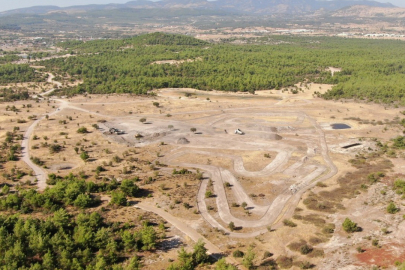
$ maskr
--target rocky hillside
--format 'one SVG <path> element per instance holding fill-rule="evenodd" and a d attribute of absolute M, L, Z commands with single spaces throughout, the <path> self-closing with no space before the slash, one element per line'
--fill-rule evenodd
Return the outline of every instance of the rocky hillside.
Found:
<path fill-rule="evenodd" d="M 376 18 L 380 17 L 393 18 L 405 18 L 405 8 L 374 7 L 366 6 L 350 6 L 352 7 L 344 8 L 334 12 L 332 16 L 335 17 L 355 17 L 353 16 L 364 18 Z"/>

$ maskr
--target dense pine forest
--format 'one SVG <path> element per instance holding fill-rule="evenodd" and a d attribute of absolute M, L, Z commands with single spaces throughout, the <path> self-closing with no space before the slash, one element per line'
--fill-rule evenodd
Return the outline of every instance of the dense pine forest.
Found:
<path fill-rule="evenodd" d="M 100 185 L 90 181 L 86 182 L 71 175 L 63 179 L 54 175 L 49 175 L 49 184 L 55 184 L 42 193 L 29 189 L 9 193 L 8 186 L 4 185 L 0 194 L 0 212 L 8 211 L 23 214 L 33 213 L 32 214 L 48 216 L 46 219 L 28 218 L 17 215 L 0 215 L 0 263 L 4 269 L 133 269 L 140 269 L 138 258 L 134 253 L 138 250 L 154 250 L 160 234 L 148 222 L 144 222 L 142 227 L 118 223 L 107 223 L 96 210 L 90 214 L 82 212 L 72 216 L 65 209 L 70 206 L 82 210 L 98 205 L 100 200 L 96 194 L 100 192 L 111 191 L 112 197 L 111 203 L 115 205 L 127 205 L 126 195 L 131 197 L 137 194 L 138 188 L 133 180 L 125 180 L 120 184 L 115 180 L 108 184 Z M 160 231 L 164 232 L 164 227 L 162 223 Z"/>
<path fill-rule="evenodd" d="M 72 41 L 58 44 L 77 56 L 64 59 L 54 59 L 42 62 L 51 72 L 56 70 L 62 75 L 70 75 L 84 80 L 84 83 L 72 89 L 64 89 L 69 93 L 128 93 L 145 94 L 152 89 L 165 88 L 181 88 L 186 87 L 204 90 L 213 90 L 253 92 L 258 90 L 288 87 L 300 82 L 314 82 L 334 84 L 334 89 L 323 96 L 327 99 L 350 98 L 388 103 L 397 102 L 405 104 L 404 94 L 405 77 L 403 64 L 405 57 L 398 49 L 404 44 L 400 41 L 349 39 L 326 37 L 288 37 L 280 36 L 267 38 L 266 45 L 211 44 L 186 36 L 155 33 L 122 40 L 101 40 L 89 42 Z M 330 72 L 326 70 L 330 66 L 343 69 L 332 77 Z M 172 63 L 155 64 L 155 61 L 174 60 L 179 62 Z"/>
<path fill-rule="evenodd" d="M 3 65 L 0 65 L 0 84 L 16 83 L 29 82 L 38 82 L 46 80 L 42 77 L 40 73 L 36 73 L 35 70 L 27 65 L 18 65 L 7 64 Z"/>

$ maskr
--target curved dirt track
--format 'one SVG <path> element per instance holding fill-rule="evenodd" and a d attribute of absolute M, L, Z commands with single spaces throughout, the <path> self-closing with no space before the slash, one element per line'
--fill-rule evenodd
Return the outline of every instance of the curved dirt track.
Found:
<path fill-rule="evenodd" d="M 33 163 L 30 158 L 30 138 L 36 126 L 48 115 L 49 117 L 59 113 L 66 108 L 71 108 L 77 110 L 86 112 L 92 114 L 98 114 L 75 106 L 70 105 L 70 103 L 65 100 L 59 99 L 53 99 L 59 102 L 59 106 L 53 111 L 49 113 L 45 114 L 33 122 L 28 128 L 24 134 L 23 139 L 21 143 L 22 149 L 22 160 L 34 171 L 34 175 L 37 180 L 37 185 L 39 190 L 43 190 L 46 188 L 47 172 L 41 167 Z M 52 80 L 56 77 L 51 73 L 47 73 L 48 77 L 47 82 L 52 83 L 59 87 L 62 85 L 60 82 Z M 52 93 L 56 89 L 53 88 L 41 94 L 41 96 L 46 96 Z M 38 95 L 35 95 L 31 98 L 38 98 Z"/>
<path fill-rule="evenodd" d="M 328 150 L 323 132 L 315 120 L 300 112 L 285 112 L 284 114 L 271 112 L 267 114 L 260 112 L 261 116 L 265 115 L 273 117 L 283 115 L 295 115 L 297 120 L 290 122 L 278 122 L 278 125 L 286 125 L 290 128 L 307 120 L 313 127 L 314 133 L 310 134 L 315 140 L 316 149 L 321 149 L 320 154 L 325 164 L 306 164 L 316 150 L 308 148 L 304 157 L 290 165 L 287 165 L 294 149 L 285 141 L 270 141 L 264 136 L 258 136 L 255 130 L 264 128 L 251 125 L 245 136 L 232 135 L 232 146 L 228 147 L 221 136 L 205 138 L 193 138 L 190 145 L 177 148 L 174 153 L 166 156 L 163 161 L 169 165 L 200 169 L 205 172 L 212 180 L 215 193 L 218 212 L 221 222 L 213 217 L 207 209 L 205 194 L 209 181 L 203 180 L 200 187 L 197 200 L 199 211 L 207 222 L 212 226 L 226 231 L 230 236 L 248 238 L 267 232 L 266 226 L 273 225 L 282 219 L 291 215 L 302 194 L 318 182 L 328 179 L 338 172 L 328 155 Z M 289 188 L 282 191 L 269 205 L 258 205 L 253 201 L 235 176 L 253 178 L 270 176 L 275 173 L 284 173 L 288 175 L 300 175 L 294 186 L 294 193 Z M 249 171 L 245 169 L 242 158 L 238 156 L 207 151 L 207 147 L 215 149 L 221 148 L 226 149 L 230 148 L 273 151 L 278 153 L 275 159 L 261 170 L 257 171 Z M 247 202 L 247 210 L 261 217 L 254 219 L 244 219 L 233 217 L 224 186 L 226 182 L 230 183 L 233 194 L 239 204 L 243 202 Z M 233 166 L 232 172 L 220 167 L 189 162 L 179 162 L 180 156 L 189 154 L 232 160 Z M 228 224 L 231 222 L 244 228 L 259 228 L 254 233 L 237 233 L 228 231 L 222 224 Z M 220 118 L 212 121 L 207 117 L 208 126 L 217 125 L 221 122 L 226 124 L 230 118 L 238 123 L 238 117 L 233 113 L 227 117 L 225 112 Z M 309 138 L 307 136 L 301 139 L 293 138 L 287 140 L 303 142 Z M 256 137 L 245 140 L 252 133 Z M 215 140 L 216 144 L 212 145 L 211 140 Z M 197 150 L 202 147 L 205 150 Z M 307 173 L 302 174 L 303 170 Z"/>
<path fill-rule="evenodd" d="M 139 203 L 134 207 L 147 211 L 152 212 L 160 216 L 175 227 L 186 235 L 195 242 L 201 239 L 204 242 L 208 252 L 210 255 L 219 260 L 223 255 L 221 250 L 217 246 L 213 244 L 207 239 L 195 230 L 184 223 L 177 218 L 157 207 L 150 205 L 146 203 Z M 246 269 L 242 265 L 238 265 L 239 263 L 231 256 L 227 256 L 226 259 L 227 262 L 238 266 L 239 269 L 244 270 Z"/>
<path fill-rule="evenodd" d="M 193 119 L 179 120 L 163 119 L 154 115 L 147 115 L 148 119 L 152 119 L 153 125 L 146 127 L 132 120 L 126 115 L 113 123 L 126 131 L 132 131 L 127 138 L 133 137 L 135 131 L 145 134 L 151 134 L 163 132 L 164 136 L 157 139 L 149 137 L 151 141 L 137 142 L 137 146 L 143 146 L 158 140 L 163 140 L 167 143 L 177 147 L 160 160 L 165 164 L 202 170 L 206 175 L 212 179 L 217 209 L 219 217 L 215 217 L 207 209 L 205 194 L 208 182 L 204 179 L 201 183 L 197 199 L 198 209 L 205 220 L 213 227 L 224 230 L 229 236 L 247 238 L 264 233 L 268 225 L 278 225 L 280 220 L 291 216 L 303 193 L 320 181 L 326 180 L 338 172 L 328 155 L 328 150 L 323 131 L 315 120 L 302 112 L 292 110 L 292 104 L 276 104 L 272 107 L 262 106 L 235 108 L 220 108 L 216 109 L 187 111 L 179 113 L 170 113 L 174 116 L 195 115 Z M 272 202 L 265 205 L 258 205 L 251 199 L 238 178 L 243 177 L 256 178 L 271 177 L 277 174 L 283 174 L 287 180 L 293 184 L 290 188 L 284 185 Z M 246 170 L 243 160 L 240 156 L 220 152 L 223 150 L 270 151 L 278 153 L 274 160 L 258 171 L 252 171 Z M 250 212 L 256 215 L 256 219 L 248 218 L 236 218 L 232 213 L 224 186 L 225 181 L 232 185 L 231 191 L 237 203 L 246 202 Z M 191 155 L 207 158 L 225 159 L 231 161 L 233 165 L 231 170 L 214 165 L 210 165 L 200 161 L 193 162 Z M 231 232 L 224 227 L 230 222 L 234 222 L 236 226 L 256 229 L 250 233 L 241 233 Z M 176 145 L 177 140 L 183 137 L 187 138 L 190 143 L 186 145 Z M 234 135 L 232 131 L 238 127 L 247 133 L 243 136 Z M 177 127 L 177 132 L 167 130 L 168 123 Z M 189 132 L 191 127 L 195 127 L 201 135 L 197 135 Z M 299 151 L 299 160 L 292 158 L 292 153 Z M 322 159 L 321 164 L 315 159 Z M 178 99 L 177 96 L 168 98 Z M 280 141 L 276 135 L 280 135 Z"/>
<path fill-rule="evenodd" d="M 45 118 L 45 114 L 43 116 L 34 121 L 28 128 L 24 135 L 24 137 L 21 144 L 22 148 L 22 160 L 34 171 L 34 175 L 38 181 L 37 185 L 39 190 L 43 190 L 46 188 L 47 172 L 41 167 L 33 163 L 30 158 L 30 143 L 29 145 L 30 138 L 35 128 L 38 124 L 41 121 Z M 59 113 L 62 109 L 66 107 L 67 103 L 62 103 L 56 110 L 46 115 L 51 116 L 56 114 Z M 59 82 L 53 81 L 54 75 L 48 72 L 48 77 L 47 82 L 54 83 L 58 86 L 63 85 Z M 56 89 L 51 89 L 41 94 L 43 96 L 51 93 Z M 33 98 L 37 98 L 38 96 L 34 94 Z"/>
<path fill-rule="evenodd" d="M 167 130 L 167 124 L 175 124 L 181 131 L 165 133 L 165 142 L 174 145 L 179 137 L 187 137 L 191 143 L 187 145 L 178 145 L 171 153 L 167 153 L 162 161 L 170 165 L 201 169 L 205 176 L 212 178 L 219 218 L 213 216 L 207 209 L 205 194 L 208 186 L 208 180 L 201 181 L 197 199 L 198 209 L 205 220 L 212 226 L 223 230 L 231 236 L 249 238 L 266 232 L 267 225 L 276 225 L 283 219 L 291 216 L 303 193 L 320 181 L 326 180 L 336 174 L 337 170 L 328 154 L 328 149 L 323 131 L 316 120 L 299 111 L 292 111 L 291 107 L 276 103 L 273 108 L 263 106 L 197 111 L 174 113 L 172 115 L 207 113 L 215 113 L 208 116 L 198 117 L 191 120 L 167 120 L 155 115 L 150 115 L 155 125 L 147 127 L 139 123 L 136 116 L 126 116 L 114 118 L 127 130 L 143 129 L 152 132 Z M 277 174 L 283 174 L 288 183 L 293 183 L 289 189 L 285 183 L 271 202 L 264 205 L 256 203 L 248 194 L 240 177 L 257 178 L 269 177 L 269 182 L 272 182 L 271 177 Z M 221 150 L 269 151 L 277 153 L 276 157 L 259 171 L 248 171 L 241 156 L 221 152 Z M 32 163 L 29 157 L 29 148 L 28 141 L 35 127 L 43 117 L 33 123 L 26 132 L 23 142 L 23 159 L 34 171 L 38 180 L 38 185 L 40 189 L 46 188 L 46 171 Z M 230 183 L 233 196 L 238 203 L 246 202 L 250 212 L 255 214 L 256 218 L 238 218 L 233 215 L 224 186 L 226 182 Z M 190 154 L 229 160 L 233 163 L 232 169 L 190 161 L 186 162 L 180 161 L 182 156 Z M 54 99 L 60 103 L 60 107 L 49 115 L 56 114 L 65 108 L 69 108 L 105 117 L 110 116 L 78 107 L 62 99 Z M 236 226 L 241 226 L 245 228 L 255 228 L 255 232 L 245 233 L 238 233 L 227 230 L 224 225 L 234 221 Z M 203 135 L 199 136 L 188 132 L 191 125 L 197 127 Z M 235 128 L 240 128 L 245 131 L 247 135 L 241 136 L 232 134 Z M 293 153 L 299 153 L 299 158 L 293 158 Z M 315 157 L 321 158 L 324 162 L 315 161 Z M 224 134 L 223 129 L 230 130 L 229 134 Z M 127 136 L 133 138 L 133 133 Z M 137 144 L 141 146 L 147 144 Z M 297 137 L 298 132 L 301 136 Z"/>
<path fill-rule="evenodd" d="M 21 144 L 22 148 L 21 155 L 22 153 L 22 160 L 34 171 L 34 175 L 36 178 L 38 182 L 38 186 L 39 190 L 44 190 L 46 187 L 46 183 L 47 175 L 46 171 L 39 166 L 38 166 L 31 161 L 30 157 L 29 148 L 30 150 L 29 142 L 31 135 L 35 128 L 38 124 L 44 117 L 44 116 L 35 121 L 31 125 L 27 130 L 24 135 L 24 137 Z"/>
<path fill-rule="evenodd" d="M 138 203 L 136 207 L 159 215 L 191 239 L 196 242 L 201 238 L 204 242 L 209 254 L 218 259 L 223 256 L 222 250 L 212 243 L 199 233 L 168 213 L 154 206 L 143 203 Z M 32 123 L 24 134 L 24 138 L 22 142 L 22 160 L 34 171 L 35 175 L 34 175 L 38 181 L 37 185 L 39 190 L 43 190 L 46 188 L 47 172 L 43 168 L 38 166 L 31 161 L 29 151 L 29 144 L 30 138 L 37 124 L 44 119 L 45 115 L 44 115 Z M 60 103 L 60 106 L 54 111 L 46 115 L 50 116 L 57 114 L 66 108 L 73 109 L 100 116 L 108 116 L 71 105 L 68 101 L 60 99 L 53 99 Z M 238 263 L 234 258 L 227 256 L 226 259 L 227 262 L 237 266 L 241 270 L 246 270 L 246 268 Z M 49 91 L 49 93 L 55 89 L 53 89 Z"/>

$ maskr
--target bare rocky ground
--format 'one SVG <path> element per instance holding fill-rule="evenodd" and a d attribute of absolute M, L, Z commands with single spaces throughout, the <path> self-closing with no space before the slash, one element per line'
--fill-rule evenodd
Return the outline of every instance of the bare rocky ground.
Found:
<path fill-rule="evenodd" d="M 124 161 L 110 166 L 101 176 L 122 178 L 137 175 L 144 179 L 151 177 L 158 179 L 155 183 L 143 184 L 154 193 L 152 198 L 142 199 L 143 203 L 166 211 L 197 232 L 226 253 L 239 249 L 246 251 L 251 245 L 257 254 L 255 263 L 259 264 L 272 258 L 279 260 L 293 258 L 293 269 L 298 269 L 301 262 L 309 261 L 316 269 L 368 269 L 374 264 L 392 268 L 395 261 L 403 260 L 403 227 L 402 210 L 393 216 L 384 210 L 391 199 L 401 206 L 400 198 L 390 189 L 395 174 L 402 172 L 403 161 L 401 157 L 390 159 L 394 166 L 386 170 L 387 180 L 362 191 L 354 198 L 341 200 L 341 208 L 333 211 L 316 211 L 305 204 L 307 198 L 327 191 L 332 192 L 339 186 L 339 179 L 357 170 L 347 161 L 360 153 L 371 153 L 377 148 L 371 138 L 380 138 L 383 142 L 402 133 L 401 128 L 388 122 L 401 114 L 400 109 L 386 108 L 380 105 L 327 101 L 312 96 L 314 91 L 326 91 L 330 86 L 312 84 L 302 88 L 304 92 L 294 95 L 286 91 L 262 91 L 255 95 L 239 93 L 205 92 L 189 89 L 161 89 L 155 98 L 115 95 L 91 96 L 35 102 L 14 102 L 18 108 L 25 103 L 34 104 L 29 112 L 20 111 L 18 115 L 5 110 L 5 104 L 0 104 L 1 139 L 10 128 L 7 123 L 34 114 L 41 116 L 50 115 L 48 120 L 42 119 L 35 128 L 29 141 L 30 155 L 42 158 L 47 166 L 41 169 L 46 173 L 55 172 L 61 174 L 83 172 L 93 176 L 96 166 L 105 166 L 116 156 L 123 157 Z M 199 183 L 186 176 L 169 177 L 174 169 L 179 170 L 183 168 L 201 173 L 204 178 Z M 350 235 L 342 231 L 341 224 L 347 216 L 362 227 L 363 231 Z M 56 142 L 65 144 L 65 151 L 50 155 L 45 147 L 31 148 L 37 144 Z M 307 256 L 295 251 L 291 244 L 303 240 L 310 244 L 315 250 Z M 84 147 L 92 158 L 86 164 L 75 153 L 74 147 Z M 124 167 L 130 168 L 137 159 L 145 160 L 145 165 L 138 164 L 129 175 L 123 174 Z M 329 127 L 335 122 L 350 125 L 350 129 L 334 130 Z M 120 135 L 109 134 L 108 130 L 113 127 L 121 130 L 125 133 Z M 91 132 L 84 135 L 75 131 L 83 125 Z M 286 218 L 296 223 L 297 227 L 282 226 Z M 334 224 L 335 232 L 323 232 L 327 224 Z M 21 123 L 20 128 L 24 133 L 32 123 Z M 378 238 L 381 248 L 373 247 L 371 241 Z M 261 260 L 265 251 L 272 252 L 272 257 Z M 387 253 L 393 258 L 383 260 L 377 256 Z M 237 228 L 232 232 L 228 226 L 232 221 Z M 238 127 L 245 135 L 233 134 Z M 360 254 L 356 249 L 359 245 L 366 251 Z M 36 178 L 27 174 L 21 181 Z M 206 191 L 211 191 L 214 195 L 206 199 Z M 20 162 L 16 165 L 27 170 L 26 165 Z M 184 202 L 190 203 L 191 209 L 183 207 Z M 341 147 L 352 144 L 359 144 L 347 149 Z M 150 164 L 165 164 L 153 169 Z M 98 130 L 91 126 L 95 123 L 99 125 Z M 382 233 L 385 227 L 390 233 Z M 35 134 L 40 140 L 33 140 Z M 383 196 L 380 190 L 387 190 Z"/>

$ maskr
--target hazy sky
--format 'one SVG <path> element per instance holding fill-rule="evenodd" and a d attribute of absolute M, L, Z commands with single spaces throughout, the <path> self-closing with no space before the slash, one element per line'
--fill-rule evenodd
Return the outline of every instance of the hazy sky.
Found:
<path fill-rule="evenodd" d="M 19 8 L 25 7 L 29 7 L 39 5 L 54 5 L 63 7 L 66 6 L 78 5 L 93 4 L 121 3 L 125 3 L 131 0 L 0 0 L 0 11 L 2 11 Z M 379 2 L 389 2 L 393 4 L 398 6 L 405 7 L 405 0 L 382 0 Z"/>

